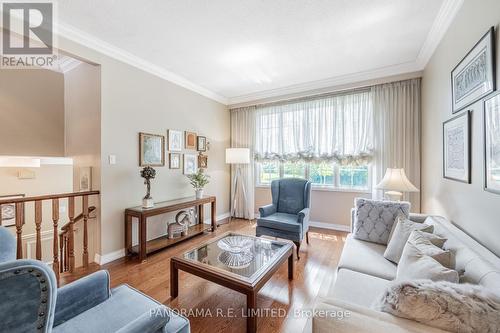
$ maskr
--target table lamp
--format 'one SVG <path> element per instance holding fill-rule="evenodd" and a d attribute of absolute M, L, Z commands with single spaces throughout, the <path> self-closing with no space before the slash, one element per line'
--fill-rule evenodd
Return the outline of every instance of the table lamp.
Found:
<path fill-rule="evenodd" d="M 247 198 L 246 189 L 241 173 L 241 165 L 248 164 L 250 163 L 250 152 L 249 148 L 226 148 L 226 163 L 235 165 L 235 173 L 232 188 L 232 196 L 231 200 L 232 204 L 231 211 L 231 217 L 234 216 L 236 204 L 238 199 L 236 195 L 237 191 L 241 188 L 246 206 Z"/>
<path fill-rule="evenodd" d="M 379 184 L 375 185 L 377 189 L 386 190 L 385 195 L 389 200 L 400 201 L 404 192 L 420 192 L 408 179 L 403 168 L 387 168 L 385 175 Z"/>

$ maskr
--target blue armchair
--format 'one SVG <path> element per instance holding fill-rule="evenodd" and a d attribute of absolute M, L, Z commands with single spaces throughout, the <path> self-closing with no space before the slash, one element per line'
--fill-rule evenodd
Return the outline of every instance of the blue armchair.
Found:
<path fill-rule="evenodd" d="M 286 178 L 272 181 L 271 185 L 272 199 L 272 204 L 259 208 L 260 216 L 257 220 L 256 236 L 260 236 L 264 235 L 291 240 L 295 243 L 297 252 L 297 258 L 300 259 L 299 252 L 301 242 L 305 234 L 307 244 L 309 244 L 308 230 L 309 228 L 310 203 L 311 184 L 308 180 L 293 178 Z"/>
<path fill-rule="evenodd" d="M 58 289 L 54 272 L 44 263 L 34 260 L 15 260 L 16 254 L 15 239 L 6 228 L 0 226 L 0 332 L 19 332 L 108 333 L 114 332 L 127 333 L 138 332 L 142 333 L 171 332 L 189 333 L 190 329 L 189 320 L 172 312 L 170 309 L 127 285 L 122 285 L 111 290 L 108 271 L 99 271 Z"/>

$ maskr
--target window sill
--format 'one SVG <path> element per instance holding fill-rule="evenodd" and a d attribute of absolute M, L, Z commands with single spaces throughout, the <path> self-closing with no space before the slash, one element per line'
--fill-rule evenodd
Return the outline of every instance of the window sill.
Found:
<path fill-rule="evenodd" d="M 349 193 L 353 193 L 372 194 L 371 189 L 354 189 L 342 188 L 328 187 L 316 186 L 312 186 L 312 191 L 325 192 L 338 192 Z M 256 185 L 255 188 L 269 189 L 271 185 Z"/>

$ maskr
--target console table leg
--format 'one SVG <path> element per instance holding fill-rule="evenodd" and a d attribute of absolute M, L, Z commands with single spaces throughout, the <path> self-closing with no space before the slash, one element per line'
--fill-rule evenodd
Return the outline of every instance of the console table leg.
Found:
<path fill-rule="evenodd" d="M 216 214 L 216 202 L 215 200 L 211 202 L 211 219 L 212 231 L 215 231 L 217 227 Z"/>
<path fill-rule="evenodd" d="M 257 317 L 256 313 L 257 303 L 257 294 L 256 292 L 252 292 L 248 294 L 247 295 L 247 314 L 246 312 L 247 318 L 247 333 L 255 333 L 257 330 Z"/>
<path fill-rule="evenodd" d="M 204 222 L 204 205 L 198 205 L 198 222 L 199 224 L 203 224 Z"/>
<path fill-rule="evenodd" d="M 125 215 L 125 239 L 126 255 L 129 255 L 131 251 L 132 245 L 132 216 L 128 215 Z"/>
<path fill-rule="evenodd" d="M 170 293 L 172 298 L 176 298 L 178 295 L 178 269 L 174 262 L 171 259 L 170 264 Z"/>
<path fill-rule="evenodd" d="M 140 217 L 139 220 L 139 259 L 141 262 L 146 260 L 146 255 L 147 229 L 146 224 L 147 226 L 147 219 L 144 217 Z"/>

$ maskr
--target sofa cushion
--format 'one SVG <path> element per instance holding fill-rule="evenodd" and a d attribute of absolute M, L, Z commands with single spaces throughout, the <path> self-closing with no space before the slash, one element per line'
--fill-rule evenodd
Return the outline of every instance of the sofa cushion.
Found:
<path fill-rule="evenodd" d="M 362 306 L 370 307 L 380 296 L 387 288 L 390 282 L 389 280 L 384 279 L 347 269 L 340 269 L 337 273 L 337 277 L 333 289 L 327 296 Z"/>
<path fill-rule="evenodd" d="M 261 218 L 257 219 L 257 225 L 263 227 L 274 229 L 285 230 L 293 232 L 301 232 L 302 226 L 298 221 L 297 215 L 282 213 L 277 213 Z"/>
<path fill-rule="evenodd" d="M 339 263 L 338 268 L 344 268 L 371 275 L 384 279 L 391 280 L 396 277 L 397 266 L 383 257 L 386 247 L 382 245 L 357 239 L 350 233 L 346 238 L 345 244 L 342 253 Z"/>
<path fill-rule="evenodd" d="M 100 332 L 115 332 L 129 324 L 129 323 L 156 308 L 161 304 L 136 290 L 126 285 L 122 285 L 112 290 L 112 296 L 104 302 L 90 309 L 54 328 L 53 332 L 89 333 Z M 167 332 L 189 332 L 189 323 L 187 319 L 170 312 L 170 319 L 164 331 Z"/>
<path fill-rule="evenodd" d="M 355 201 L 355 206 L 356 208 L 353 233 L 355 238 L 385 245 L 387 244 L 392 227 L 395 221 L 398 216 L 409 217 L 410 203 L 406 202 L 397 202 L 373 200 L 361 198 L 357 198 Z"/>
<path fill-rule="evenodd" d="M 404 218 L 398 217 L 396 222 L 393 227 L 389 241 L 386 249 L 384 253 L 384 257 L 389 260 L 397 264 L 399 261 L 406 243 L 410 235 L 413 230 L 419 230 L 427 232 L 433 232 L 433 226 L 415 222 L 409 220 Z"/>

